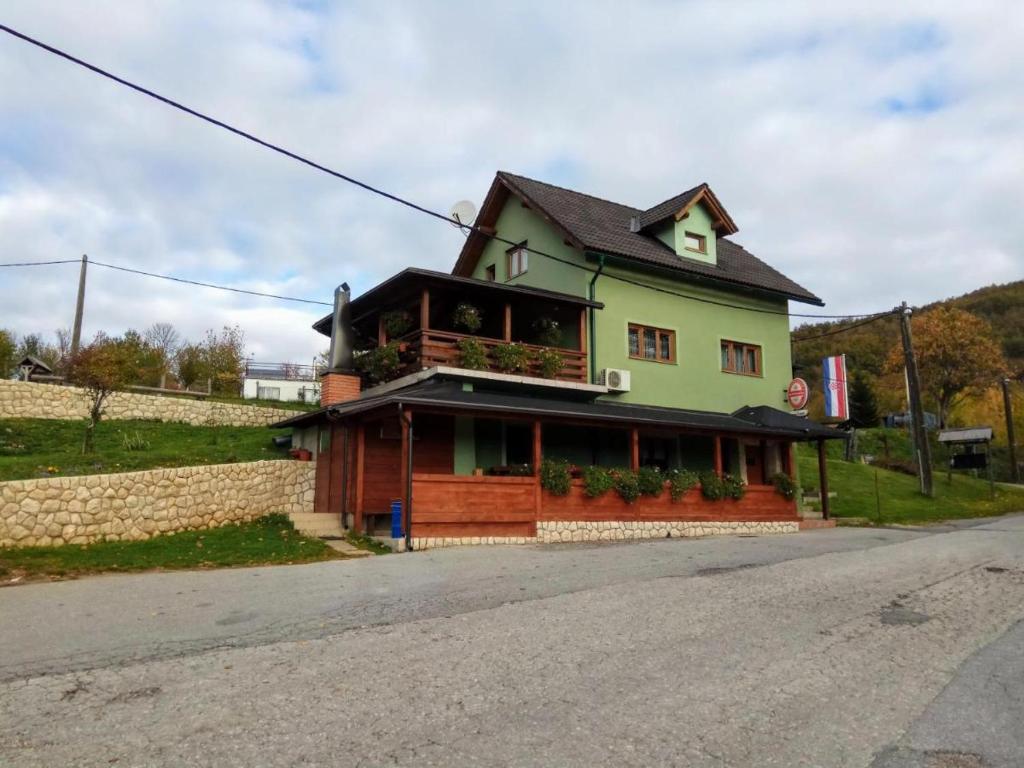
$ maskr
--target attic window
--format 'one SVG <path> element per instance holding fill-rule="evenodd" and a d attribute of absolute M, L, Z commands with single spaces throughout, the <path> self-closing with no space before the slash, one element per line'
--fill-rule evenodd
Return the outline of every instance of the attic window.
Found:
<path fill-rule="evenodd" d="M 684 240 L 684 246 L 686 250 L 702 254 L 707 254 L 706 237 L 703 235 L 687 231 L 686 230 Z"/>
<path fill-rule="evenodd" d="M 486 266 L 485 273 L 485 279 L 490 282 L 494 282 L 496 279 L 496 268 L 494 264 Z"/>
<path fill-rule="evenodd" d="M 511 279 L 526 273 L 528 269 L 528 251 L 526 247 L 526 241 L 507 251 L 507 278 Z"/>

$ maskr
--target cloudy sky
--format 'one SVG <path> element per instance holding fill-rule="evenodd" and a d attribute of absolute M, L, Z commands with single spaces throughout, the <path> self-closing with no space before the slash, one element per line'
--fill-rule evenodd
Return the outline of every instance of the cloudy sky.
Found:
<path fill-rule="evenodd" d="M 338 169 L 442 211 L 462 197 L 480 202 L 496 169 L 505 169 L 644 208 L 701 181 L 709 182 L 741 228 L 735 240 L 826 299 L 828 312 L 864 312 L 955 295 L 986 284 L 1021 279 L 1024 264 L 1024 4 L 973 2 L 826 3 L 654 2 L 245 2 L 4 0 L 1 22 Z M 462 240 L 457 231 L 186 117 L 8 36 L 0 37 L 0 262 L 80 257 L 261 291 L 330 301 L 333 286 L 345 279 L 359 292 L 408 264 L 450 270 Z M 321 309 L 185 286 L 95 268 L 89 275 L 85 334 L 172 321 L 188 336 L 237 322 L 257 360 L 305 362 L 327 345 L 309 327 Z M 49 333 L 72 322 L 77 266 L 0 270 L 0 327 Z"/>

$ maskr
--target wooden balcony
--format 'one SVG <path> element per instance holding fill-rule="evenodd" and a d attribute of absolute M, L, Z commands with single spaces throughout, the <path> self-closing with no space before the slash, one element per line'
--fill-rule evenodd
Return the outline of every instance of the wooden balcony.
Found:
<path fill-rule="evenodd" d="M 487 358 L 487 366 L 484 370 L 496 373 L 503 373 L 494 356 L 494 349 L 510 342 L 503 340 L 453 332 L 428 329 L 414 331 L 398 339 L 404 345 L 402 375 L 438 366 L 461 367 L 459 340 L 472 337 L 483 345 Z M 584 383 L 588 381 L 587 352 L 562 348 L 547 348 L 556 350 L 562 356 L 564 364 L 562 370 L 555 376 L 554 380 Z M 531 359 L 528 370 L 518 374 L 540 377 L 541 373 L 535 359 Z M 524 343 L 532 358 L 536 358 L 536 353 L 546 347 Z"/>

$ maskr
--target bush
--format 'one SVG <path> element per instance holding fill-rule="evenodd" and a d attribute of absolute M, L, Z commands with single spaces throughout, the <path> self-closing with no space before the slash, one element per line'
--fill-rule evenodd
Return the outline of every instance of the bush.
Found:
<path fill-rule="evenodd" d="M 497 367 L 503 372 L 508 373 L 525 372 L 528 368 L 530 360 L 529 350 L 523 345 L 518 343 L 508 343 L 497 346 L 493 353 Z"/>
<path fill-rule="evenodd" d="M 722 481 L 724 492 L 724 496 L 736 500 L 742 499 L 746 491 L 746 487 L 742 480 L 742 478 L 728 474 L 722 476 Z"/>
<path fill-rule="evenodd" d="M 564 366 L 564 361 L 562 356 L 558 351 L 549 348 L 545 348 L 537 352 L 536 359 L 538 364 L 540 375 L 544 378 L 553 379 L 559 374 Z"/>
<path fill-rule="evenodd" d="M 673 502 L 680 501 L 688 491 L 696 486 L 698 482 L 698 477 L 696 473 L 684 469 L 682 470 L 674 470 L 668 474 L 670 496 Z"/>
<path fill-rule="evenodd" d="M 556 496 L 567 496 L 571 487 L 571 477 L 568 462 L 560 460 L 545 460 L 541 462 L 540 473 L 541 487 Z"/>
<path fill-rule="evenodd" d="M 400 363 L 398 343 L 393 341 L 384 345 L 362 353 L 356 357 L 355 362 L 357 369 L 366 374 L 372 382 L 379 383 L 389 380 L 397 373 Z"/>
<path fill-rule="evenodd" d="M 628 503 L 633 503 L 640 495 L 640 487 L 637 474 L 631 470 L 621 469 L 612 472 L 614 478 L 616 491 L 622 499 Z"/>
<path fill-rule="evenodd" d="M 604 468 L 596 466 L 590 466 L 583 469 L 582 474 L 584 485 L 584 492 L 588 497 L 595 498 L 602 496 L 615 486 L 615 480 L 610 471 Z"/>
<path fill-rule="evenodd" d="M 777 493 L 787 500 L 792 500 L 796 495 L 797 490 L 795 484 L 790 476 L 785 473 L 781 472 L 773 475 L 770 479 Z"/>
<path fill-rule="evenodd" d="M 382 313 L 381 318 L 385 332 L 389 338 L 400 336 L 407 332 L 413 326 L 413 318 L 411 314 L 404 310 L 394 310 Z"/>
<path fill-rule="evenodd" d="M 461 367 L 470 370 L 482 370 L 487 368 L 487 363 L 486 350 L 482 342 L 475 338 L 467 337 L 459 340 L 457 344 L 459 351 L 459 359 Z"/>
<path fill-rule="evenodd" d="M 470 333 L 476 333 L 480 328 L 482 324 L 481 313 L 476 307 L 468 303 L 464 302 L 457 305 L 453 313 L 452 322 L 455 327 L 466 331 Z"/>
<path fill-rule="evenodd" d="M 699 479 L 702 496 L 706 499 L 712 501 L 722 500 L 725 496 L 725 488 L 722 479 L 718 475 L 711 471 L 707 471 L 700 474 Z"/>
<path fill-rule="evenodd" d="M 665 477 L 657 467 L 641 467 L 637 473 L 637 477 L 640 494 L 647 496 L 656 497 L 660 496 L 664 489 L 665 481 Z"/>
<path fill-rule="evenodd" d="M 561 331 L 558 322 L 548 317 L 541 317 L 533 322 L 532 326 L 537 344 L 550 347 L 561 345 Z"/>

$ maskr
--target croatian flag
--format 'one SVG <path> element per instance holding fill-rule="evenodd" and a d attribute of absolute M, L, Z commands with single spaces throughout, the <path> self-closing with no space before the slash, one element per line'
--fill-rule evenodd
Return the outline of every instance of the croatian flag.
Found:
<path fill-rule="evenodd" d="M 849 414 L 847 391 L 847 377 L 845 355 L 823 358 L 823 371 L 826 418 L 835 419 L 842 421 L 848 420 Z"/>

